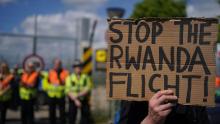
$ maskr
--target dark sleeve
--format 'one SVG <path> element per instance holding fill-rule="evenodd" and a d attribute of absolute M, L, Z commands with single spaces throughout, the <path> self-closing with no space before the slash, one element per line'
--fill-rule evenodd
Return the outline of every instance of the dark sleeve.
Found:
<path fill-rule="evenodd" d="M 198 122 L 198 124 L 209 124 L 208 114 L 207 111 L 206 107 L 200 107 L 196 106 L 198 107 L 193 107 L 194 117 L 194 121 Z"/>
<path fill-rule="evenodd" d="M 34 88 L 38 88 L 40 84 L 41 80 L 41 79 L 40 75 L 39 75 L 36 80 L 36 84 L 35 84 Z"/>
<path fill-rule="evenodd" d="M 168 116 L 166 120 L 165 124 L 175 123 L 182 124 L 209 124 L 208 113 L 207 115 L 206 107 L 193 106 L 189 106 L 179 105 L 179 104 L 175 107 L 174 107 L 172 111 Z"/>
<path fill-rule="evenodd" d="M 15 83 L 15 78 L 13 76 L 13 79 L 9 82 L 9 86 L 12 88 L 14 88 L 16 84 Z"/>
<path fill-rule="evenodd" d="M 121 104 L 121 108 L 120 115 L 119 124 L 140 124 L 143 119 L 147 116 L 148 110 L 148 106 L 147 102 L 143 101 L 145 102 L 129 101 L 122 101 Z"/>

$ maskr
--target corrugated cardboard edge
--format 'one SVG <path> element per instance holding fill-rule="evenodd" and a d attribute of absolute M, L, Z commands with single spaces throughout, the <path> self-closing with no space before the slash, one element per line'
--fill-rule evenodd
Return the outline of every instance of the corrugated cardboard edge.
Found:
<path fill-rule="evenodd" d="M 108 18 L 107 20 L 108 22 L 116 20 L 127 21 L 132 21 L 138 23 L 140 21 L 144 21 L 142 20 L 147 21 L 162 21 L 160 22 L 174 20 L 189 21 L 193 21 L 191 20 L 195 21 L 198 20 L 196 21 L 201 21 L 208 22 L 217 23 L 218 25 L 218 19 L 216 18 L 212 18 L 196 17 L 192 17 L 188 18 L 184 17 L 142 17 L 144 18 L 135 19 L 129 18 L 131 19 L 116 18 Z"/>

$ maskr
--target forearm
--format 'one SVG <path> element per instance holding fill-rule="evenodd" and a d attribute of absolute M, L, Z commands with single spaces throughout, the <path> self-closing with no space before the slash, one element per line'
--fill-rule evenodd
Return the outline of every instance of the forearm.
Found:
<path fill-rule="evenodd" d="M 85 96 L 91 91 L 87 89 L 82 91 L 78 94 L 78 97 Z"/>
<path fill-rule="evenodd" d="M 73 101 L 77 99 L 77 95 L 76 97 L 73 93 L 70 92 L 67 94 L 69 98 Z"/>
<path fill-rule="evenodd" d="M 5 87 L 4 89 L 0 89 L 0 97 L 2 95 L 10 89 L 10 86 Z"/>
<path fill-rule="evenodd" d="M 155 123 L 152 119 L 151 120 L 149 116 L 145 117 L 145 119 L 140 123 L 143 124 L 157 124 L 159 123 Z"/>

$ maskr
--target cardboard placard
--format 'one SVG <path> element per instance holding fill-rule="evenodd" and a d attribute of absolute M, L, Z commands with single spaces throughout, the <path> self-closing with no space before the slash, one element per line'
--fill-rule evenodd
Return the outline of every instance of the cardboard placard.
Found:
<path fill-rule="evenodd" d="M 218 20 L 211 18 L 146 18 L 137 20 L 111 19 L 108 20 L 109 25 L 108 34 L 108 53 L 106 66 L 107 70 L 106 88 L 107 96 L 110 99 L 144 101 L 148 100 L 157 92 L 161 90 L 169 89 L 173 90 L 178 99 L 178 103 L 191 105 L 214 106 L 215 78 L 215 47 L 217 39 L 218 27 Z"/>

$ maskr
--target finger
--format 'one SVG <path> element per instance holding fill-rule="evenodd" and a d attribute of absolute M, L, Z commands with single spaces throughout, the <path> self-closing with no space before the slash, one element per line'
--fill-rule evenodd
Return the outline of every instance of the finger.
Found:
<path fill-rule="evenodd" d="M 172 103 L 168 103 L 166 104 L 160 105 L 158 108 L 159 111 L 164 111 L 170 109 L 174 106 L 176 105 Z"/>
<path fill-rule="evenodd" d="M 163 104 L 170 101 L 176 101 L 177 100 L 177 96 L 171 95 L 162 95 L 158 100 L 158 104 Z"/>
<path fill-rule="evenodd" d="M 157 99 L 163 95 L 172 95 L 173 93 L 173 91 L 171 90 L 161 90 L 163 91 L 159 91 L 151 98 L 155 99 L 153 98 Z"/>

